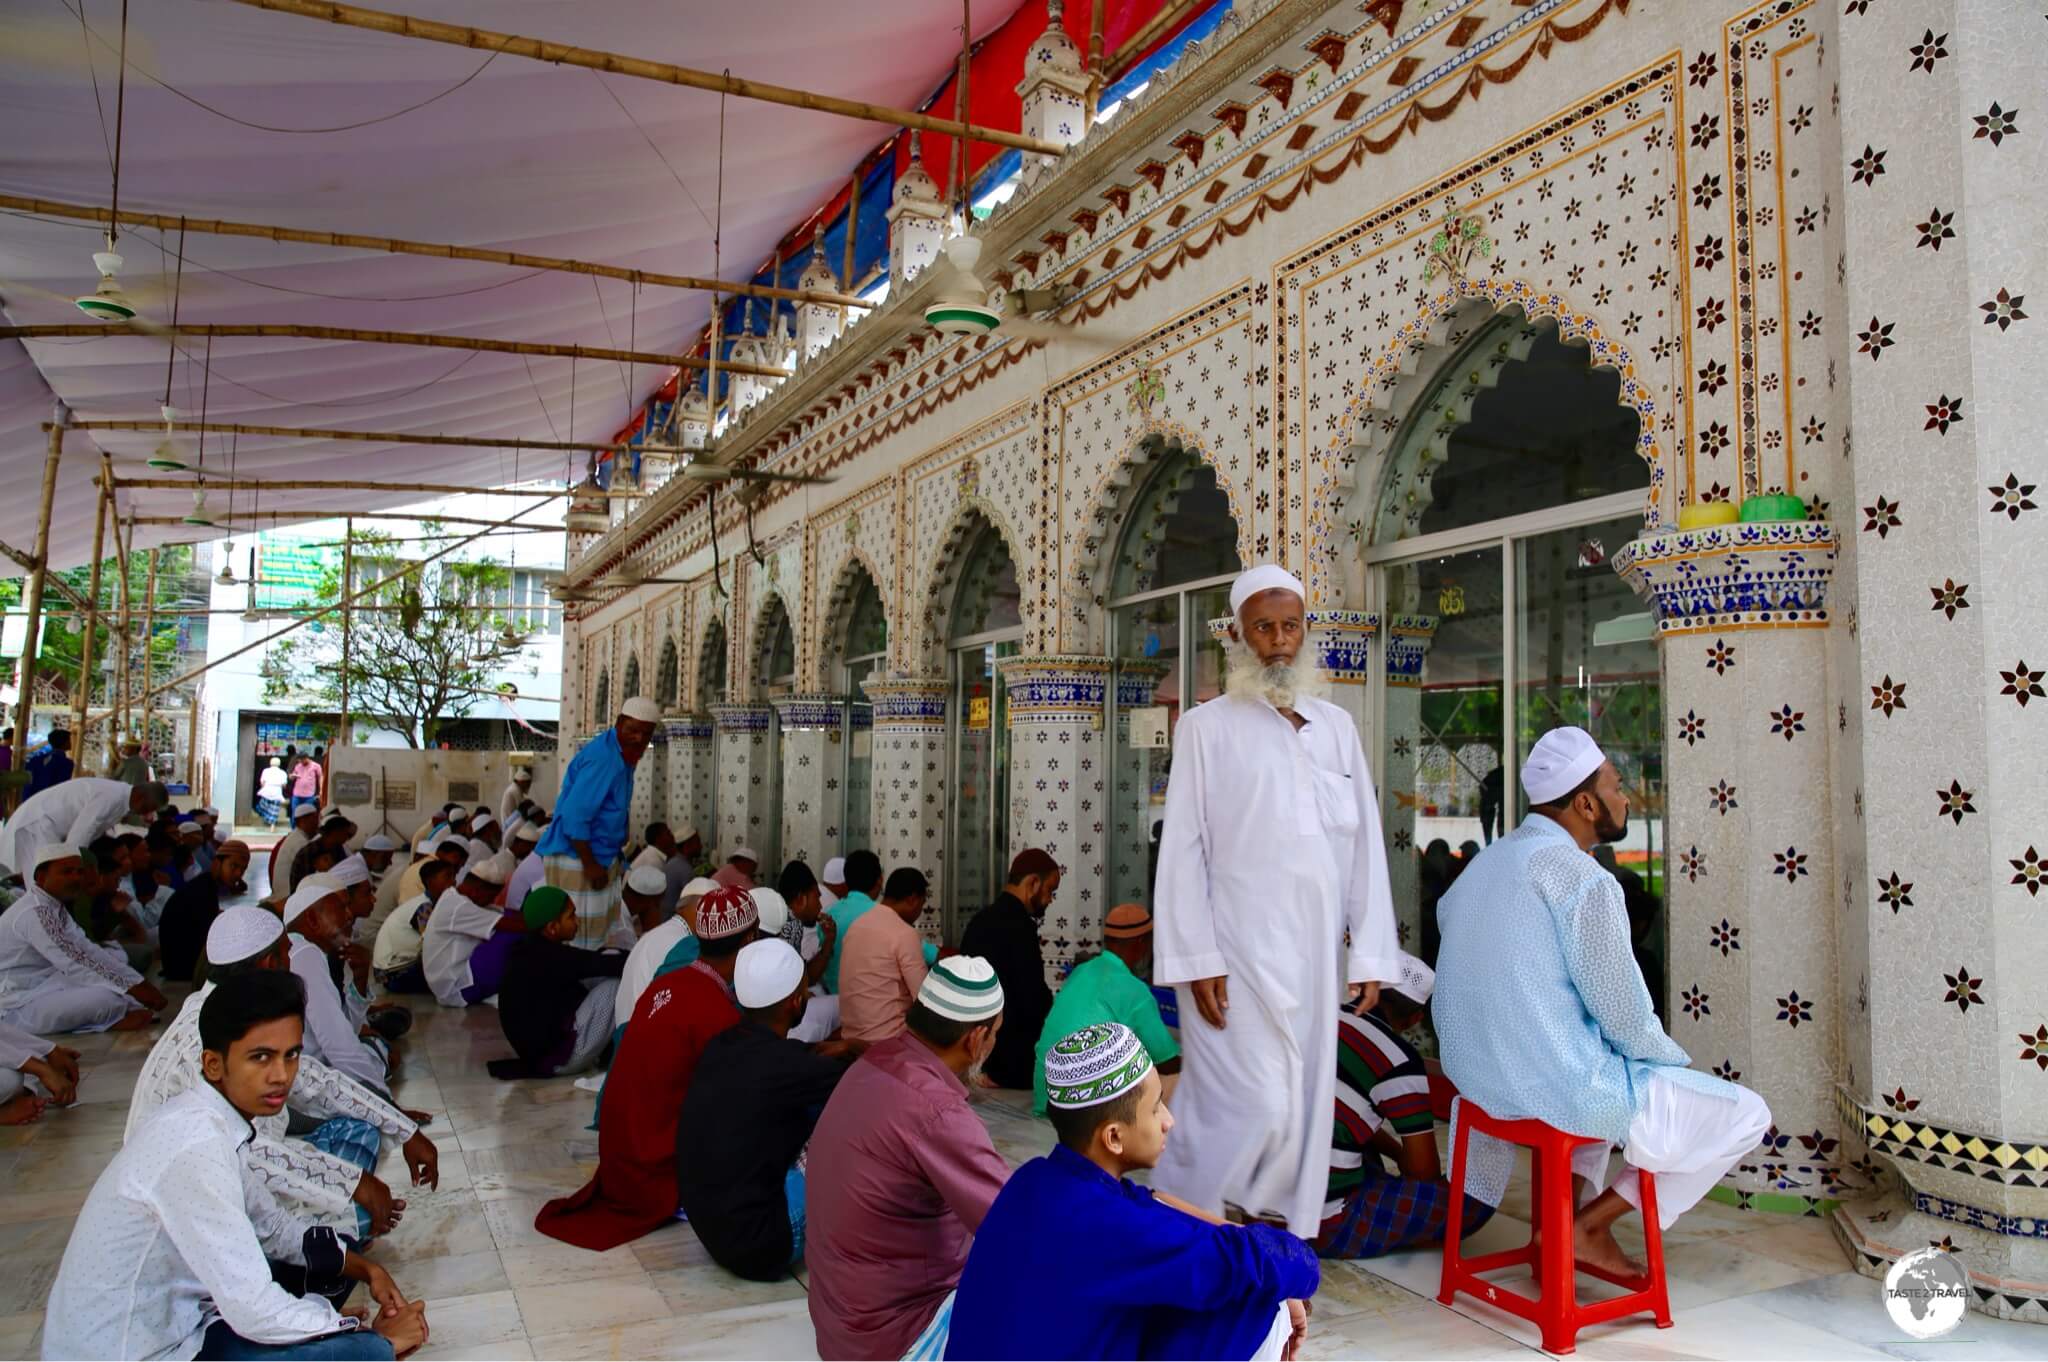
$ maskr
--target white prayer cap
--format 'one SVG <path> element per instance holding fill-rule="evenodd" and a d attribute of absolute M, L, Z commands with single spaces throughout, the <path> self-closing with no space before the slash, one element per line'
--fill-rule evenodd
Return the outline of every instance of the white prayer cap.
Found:
<path fill-rule="evenodd" d="M 218 808 L 209 804 L 198 810 L 198 812 L 217 818 L 220 812 Z"/>
<path fill-rule="evenodd" d="M 765 935 L 775 935 L 780 933 L 789 920 L 790 912 L 786 901 L 776 889 L 761 887 L 748 891 L 755 904 L 761 932 Z"/>
<path fill-rule="evenodd" d="M 64 859 L 75 859 L 81 857 L 81 848 L 75 844 L 66 842 L 44 843 L 38 850 L 34 859 L 34 869 L 39 869 L 43 866 Z"/>
<path fill-rule="evenodd" d="M 367 863 L 360 854 L 352 854 L 335 865 L 326 875 L 343 888 L 369 882 L 371 877 Z"/>
<path fill-rule="evenodd" d="M 516 781 L 532 781 L 534 773 L 530 766 L 521 765 L 514 768 L 512 777 Z"/>
<path fill-rule="evenodd" d="M 649 867 L 658 870 L 665 866 L 667 857 L 658 847 L 650 845 L 641 851 L 634 859 L 632 863 L 633 868 Z"/>
<path fill-rule="evenodd" d="M 666 877 L 659 868 L 637 864 L 628 874 L 625 887 L 633 892 L 647 896 L 658 896 L 666 892 Z"/>
<path fill-rule="evenodd" d="M 685 825 L 684 827 L 674 830 L 678 844 L 684 844 L 694 839 L 700 839 L 700 833 L 694 825 Z"/>
<path fill-rule="evenodd" d="M 210 965 L 225 966 L 253 958 L 269 950 L 284 933 L 283 923 L 277 915 L 258 907 L 243 905 L 223 909 L 209 928 L 206 940 L 206 956 Z"/>
<path fill-rule="evenodd" d="M 682 889 L 679 898 L 699 897 L 713 892 L 723 887 L 715 880 L 702 876 L 691 879 Z"/>
<path fill-rule="evenodd" d="M 537 844 L 542 835 L 542 831 L 538 825 L 531 821 L 523 819 L 510 828 L 510 836 L 512 841 L 521 841 L 531 844 Z"/>
<path fill-rule="evenodd" d="M 430 836 L 421 841 L 415 848 L 416 854 L 422 857 L 430 857 L 435 855 L 446 839 L 442 837 L 434 837 Z"/>
<path fill-rule="evenodd" d="M 752 861 L 758 866 L 761 858 L 757 852 L 750 847 L 742 845 L 733 848 L 728 854 L 726 860 L 731 861 L 741 859 Z"/>
<path fill-rule="evenodd" d="M 471 834 L 479 834 L 485 829 L 496 825 L 497 819 L 487 811 L 474 816 L 470 824 Z"/>
<path fill-rule="evenodd" d="M 282 921 L 290 922 L 323 900 L 339 894 L 344 887 L 327 874 L 313 874 L 304 877 L 285 903 L 282 915 Z"/>
<path fill-rule="evenodd" d="M 399 848 L 399 843 L 394 839 L 383 833 L 377 833 L 368 838 L 364 844 L 363 850 L 371 852 L 396 852 Z"/>
<path fill-rule="evenodd" d="M 1229 597 L 1230 611 L 1233 619 L 1239 614 L 1245 602 L 1255 595 L 1270 590 L 1287 590 L 1306 602 L 1305 587 L 1299 578 L 1278 565 L 1264 564 L 1253 568 L 1240 575 L 1233 584 Z"/>
<path fill-rule="evenodd" d="M 638 721 L 651 723 L 658 722 L 660 716 L 658 707 L 651 699 L 636 696 L 625 701 L 619 712 L 621 717 Z"/>
<path fill-rule="evenodd" d="M 1004 995 L 993 965 L 986 959 L 976 956 L 954 956 L 933 965 L 919 991 L 917 1001 L 936 1014 L 953 1020 L 970 1023 L 986 1021 L 1003 1011 Z"/>
<path fill-rule="evenodd" d="M 498 857 L 490 854 L 485 847 L 486 855 L 480 859 L 472 860 L 464 869 L 463 876 L 476 878 L 486 883 L 503 887 L 508 881 L 510 876 L 507 870 L 499 861 Z"/>
<path fill-rule="evenodd" d="M 1405 952 L 1397 951 L 1399 978 L 1390 985 L 1392 989 L 1419 1005 L 1427 1003 L 1433 991 L 1435 972 L 1430 966 L 1418 958 Z"/>
<path fill-rule="evenodd" d="M 1523 788 L 1532 804 L 1545 804 L 1566 796 L 1603 764 L 1605 756 L 1592 737 L 1582 727 L 1562 726 L 1545 733 L 1533 747 L 1521 771 Z"/>
<path fill-rule="evenodd" d="M 820 877 L 821 883 L 832 884 L 844 883 L 846 870 L 845 859 L 835 855 L 827 861 Z"/>
<path fill-rule="evenodd" d="M 460 843 L 466 848 L 465 870 L 493 859 L 498 854 L 480 839 L 468 840 L 457 838 L 451 838 L 445 840 Z"/>
<path fill-rule="evenodd" d="M 794 948 L 780 938 L 767 938 L 752 942 L 741 949 L 735 961 L 734 981 L 737 1000 L 742 1008 L 764 1008 L 779 1003 L 796 992 L 802 981 L 804 972 L 803 962 Z"/>

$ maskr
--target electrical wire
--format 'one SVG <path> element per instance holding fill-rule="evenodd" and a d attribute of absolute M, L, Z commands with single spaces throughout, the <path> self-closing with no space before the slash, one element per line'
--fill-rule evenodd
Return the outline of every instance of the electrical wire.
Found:
<path fill-rule="evenodd" d="M 179 251 L 180 264 L 187 263 L 209 274 L 222 276 L 252 287 L 298 296 L 337 301 L 389 303 L 397 302 L 433 301 L 488 292 L 532 279 L 551 272 L 547 270 L 534 270 L 492 283 L 441 292 L 403 295 L 366 295 L 340 294 L 273 284 L 223 268 L 210 266 Z"/>
<path fill-rule="evenodd" d="M 602 72 L 592 69 L 591 73 L 661 162 L 708 227 L 714 225 L 679 174 L 655 141 L 605 80 Z"/>
<path fill-rule="evenodd" d="M 502 46 L 492 52 L 471 72 L 452 85 L 427 98 L 389 113 L 349 123 L 323 127 L 290 127 L 265 124 L 241 118 L 206 103 L 137 64 L 133 66 L 137 73 L 176 97 L 226 121 L 255 130 L 283 134 L 320 134 L 349 131 L 393 120 L 437 102 L 455 93 L 479 77 L 503 50 Z M 75 8 L 70 0 L 59 0 L 76 15 L 89 36 L 111 50 L 114 46 L 87 24 L 83 11 L 83 0 Z M 124 68 L 128 66 L 124 54 L 122 58 Z"/>
<path fill-rule="evenodd" d="M 84 0 L 80 0 L 78 8 L 74 12 L 80 21 L 82 38 L 105 150 L 111 172 L 115 173 L 115 158 L 111 137 L 107 127 L 92 51 L 92 36 L 84 12 Z"/>

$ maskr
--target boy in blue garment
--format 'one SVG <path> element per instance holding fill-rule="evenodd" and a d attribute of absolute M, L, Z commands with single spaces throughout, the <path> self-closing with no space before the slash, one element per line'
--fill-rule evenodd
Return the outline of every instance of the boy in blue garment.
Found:
<path fill-rule="evenodd" d="M 946 1350 L 947 1358 L 1290 1358 L 1305 1331 L 1306 1307 L 1319 1282 L 1318 1258 L 1305 1242 L 1272 1225 L 1230 1225 L 1168 1195 L 1132 1184 L 1124 1175 L 1156 1164 L 1173 1123 L 1150 1056 L 1130 1028 L 1112 1022 L 1086 1028 L 1056 1043 L 1045 1055 L 1048 1113 L 1061 1142 L 1047 1156 L 1032 1160 L 1014 1172 L 982 1222 L 958 1286 Z"/>

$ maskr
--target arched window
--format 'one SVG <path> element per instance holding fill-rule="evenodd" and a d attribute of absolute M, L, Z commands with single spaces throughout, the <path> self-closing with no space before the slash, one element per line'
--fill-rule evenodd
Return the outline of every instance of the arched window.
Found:
<path fill-rule="evenodd" d="M 952 707 L 954 796 L 950 864 L 940 922 L 947 939 L 955 941 L 965 918 L 994 899 L 1009 852 L 1008 806 L 1009 742 L 1006 691 L 996 662 L 1019 653 L 1023 636 L 1020 585 L 1010 548 L 993 524 L 978 516 L 962 560 L 948 614 L 948 651 L 955 688 Z"/>
<path fill-rule="evenodd" d="M 680 679 L 679 654 L 673 637 L 664 641 L 658 665 L 655 700 L 666 711 L 673 710 L 679 699 Z"/>
<path fill-rule="evenodd" d="M 844 724 L 845 728 L 842 814 L 838 846 L 844 851 L 869 847 L 872 835 L 872 706 L 862 686 L 865 679 L 884 673 L 889 622 L 879 590 L 864 566 L 856 562 L 850 568 L 854 581 L 841 638 L 837 641 L 838 659 L 833 685 L 845 698 Z"/>
<path fill-rule="evenodd" d="M 600 669 L 594 694 L 594 711 L 592 717 L 593 728 L 600 728 L 609 724 L 615 716 L 611 703 L 611 687 L 608 667 Z"/>
<path fill-rule="evenodd" d="M 621 702 L 640 696 L 640 683 L 641 671 L 638 656 L 629 656 L 624 673 Z"/>
<path fill-rule="evenodd" d="M 1150 902 L 1157 857 L 1154 829 L 1163 817 L 1172 730 L 1183 712 L 1221 693 L 1223 654 L 1206 629 L 1208 619 L 1226 614 L 1229 585 L 1239 570 L 1238 527 L 1213 469 L 1196 453 L 1177 444 L 1154 448 L 1155 460 L 1122 518 L 1110 573 L 1109 640 L 1115 667 L 1112 699 L 1112 819 L 1108 832 L 1108 903 Z"/>
<path fill-rule="evenodd" d="M 727 657 L 726 631 L 721 620 L 714 618 L 707 625 L 700 651 L 697 678 L 697 693 L 696 708 L 699 713 L 708 712 L 709 707 L 726 699 Z"/>
<path fill-rule="evenodd" d="M 781 597 L 775 596 L 759 626 L 753 681 L 756 699 L 764 700 L 794 693 L 796 665 L 793 626 L 789 613 Z"/>
<path fill-rule="evenodd" d="M 1553 324 L 1505 314 L 1488 320 L 1438 368 L 1394 436 L 1376 494 L 1367 559 L 1369 606 L 1382 615 L 1384 672 L 1377 682 L 1378 767 L 1397 913 L 1414 949 L 1434 961 L 1435 903 L 1463 855 L 1515 827 L 1525 807 L 1514 773 L 1537 736 L 1564 723 L 1589 728 L 1620 768 L 1635 814 L 1616 856 L 1661 896 L 1662 747 L 1659 666 L 1650 615 L 1609 565 L 1611 556 L 1638 533 L 1649 469 L 1638 451 L 1639 415 L 1621 402 L 1620 379 L 1613 369 L 1589 367 L 1587 348 L 1560 340 Z M 1645 971 L 1661 1009 L 1663 981 L 1655 964 Z"/>

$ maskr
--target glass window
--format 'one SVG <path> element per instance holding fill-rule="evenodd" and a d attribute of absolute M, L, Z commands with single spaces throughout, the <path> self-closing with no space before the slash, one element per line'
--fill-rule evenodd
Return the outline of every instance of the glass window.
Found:
<path fill-rule="evenodd" d="M 713 620 L 707 629 L 699 664 L 697 710 L 706 713 L 710 705 L 725 701 L 727 665 L 727 648 L 725 631 L 721 622 Z"/>
<path fill-rule="evenodd" d="M 675 641 L 671 638 L 664 641 L 657 672 L 655 700 L 666 710 L 673 710 L 679 699 L 679 654 Z"/>
<path fill-rule="evenodd" d="M 601 726 L 609 722 L 613 715 L 611 703 L 610 679 L 608 669 L 600 669 L 594 696 L 595 704 L 592 719 L 593 726 Z"/>
<path fill-rule="evenodd" d="M 869 846 L 872 833 L 872 707 L 862 686 L 868 678 L 884 675 L 888 619 L 878 590 L 870 575 L 859 570 L 841 649 L 839 688 L 845 698 L 844 733 L 843 810 L 839 845 L 843 852 Z"/>
<path fill-rule="evenodd" d="M 1225 493 L 1217 486 L 1213 469 L 1185 449 L 1175 449 L 1148 480 L 1122 526 L 1110 593 L 1111 600 L 1238 571 L 1237 530 Z"/>
<path fill-rule="evenodd" d="M 624 673 L 621 702 L 640 696 L 640 666 L 638 656 L 629 657 Z"/>
<path fill-rule="evenodd" d="M 795 661 L 793 628 L 787 609 L 778 597 L 771 607 L 768 619 L 764 621 L 760 656 L 757 664 L 756 699 L 766 699 L 793 694 L 795 687 Z"/>
<path fill-rule="evenodd" d="M 964 647 L 954 652 L 955 706 L 954 854 L 942 927 L 947 940 L 955 942 L 968 917 L 996 897 L 1009 853 L 1007 780 L 1010 737 L 1007 721 L 1006 689 L 996 661 L 1017 655 L 1021 646 L 1014 640 Z"/>

